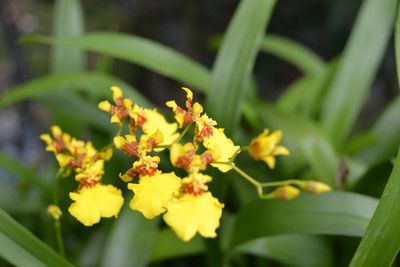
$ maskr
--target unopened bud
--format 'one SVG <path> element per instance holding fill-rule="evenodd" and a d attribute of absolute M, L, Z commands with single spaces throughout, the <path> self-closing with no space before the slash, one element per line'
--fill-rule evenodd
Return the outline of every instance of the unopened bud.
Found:
<path fill-rule="evenodd" d="M 328 192 L 332 190 L 330 186 L 324 183 L 316 181 L 306 181 L 301 187 L 303 190 L 309 193 L 314 194 L 318 194 Z"/>
<path fill-rule="evenodd" d="M 291 200 L 295 198 L 300 194 L 300 190 L 298 188 L 289 185 L 283 186 L 282 186 L 276 189 L 268 195 L 272 199 L 287 200 Z"/>
<path fill-rule="evenodd" d="M 47 213 L 54 219 L 58 221 L 62 214 L 62 212 L 58 206 L 56 205 L 50 204 L 52 205 L 49 205 L 47 209 Z"/>

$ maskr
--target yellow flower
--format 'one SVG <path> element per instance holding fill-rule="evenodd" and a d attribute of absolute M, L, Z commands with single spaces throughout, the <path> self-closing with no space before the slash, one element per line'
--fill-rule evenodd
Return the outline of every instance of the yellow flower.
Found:
<path fill-rule="evenodd" d="M 116 124 L 122 125 L 122 120 L 123 120 L 130 114 L 132 107 L 132 100 L 130 99 L 123 98 L 123 94 L 121 89 L 119 87 L 113 86 L 111 89 L 113 93 L 113 98 L 115 105 L 111 104 L 109 101 L 103 101 L 98 104 L 99 109 L 100 109 L 112 115 L 111 119 L 111 123 L 118 123 Z"/>
<path fill-rule="evenodd" d="M 54 204 L 50 205 L 49 205 L 47 209 L 47 213 L 54 219 L 58 221 L 62 214 L 62 213 L 61 209 L 56 205 L 52 205 Z"/>
<path fill-rule="evenodd" d="M 240 147 L 234 145 L 233 141 L 229 138 L 227 138 L 223 131 L 224 129 L 212 127 L 212 135 L 211 135 L 203 139 L 203 145 L 208 149 L 219 151 L 219 157 L 217 161 L 226 163 L 230 161 L 232 157 L 236 156 L 240 151 Z M 226 164 L 216 163 L 211 163 L 212 166 L 218 168 L 222 172 L 226 172 L 232 169 L 231 165 Z"/>
<path fill-rule="evenodd" d="M 185 105 L 187 110 L 185 110 L 176 104 L 176 102 L 172 100 L 166 102 L 166 106 L 171 108 L 172 110 L 175 114 L 175 118 L 179 125 L 179 128 L 181 128 L 185 125 L 189 124 L 195 121 L 200 115 L 203 111 L 203 107 L 197 102 L 196 101 L 193 105 L 192 103 L 193 99 L 193 95 L 192 91 L 188 88 L 184 87 L 181 88 L 186 92 L 186 96 L 187 100 L 186 99 Z"/>
<path fill-rule="evenodd" d="M 117 149 L 121 150 L 127 154 L 127 155 L 132 156 L 138 157 L 140 155 L 138 143 L 136 139 L 136 136 L 132 135 L 125 135 L 125 137 L 121 136 L 116 136 L 113 141 Z"/>
<path fill-rule="evenodd" d="M 174 143 L 170 148 L 170 160 L 172 164 L 176 167 L 185 169 L 188 173 L 195 172 L 201 170 L 205 170 L 208 165 L 220 157 L 220 150 L 208 150 L 204 151 L 201 155 L 196 154 L 195 146 L 191 143 L 187 143 L 183 145 L 179 143 Z"/>
<path fill-rule="evenodd" d="M 141 177 L 138 184 L 134 184 L 132 183 L 128 184 L 128 188 L 134 192 L 135 194 L 133 198 L 130 203 L 131 209 L 140 211 L 146 218 L 151 219 L 166 211 L 166 207 L 167 203 L 172 197 L 175 192 L 178 191 L 181 183 L 181 179 L 172 172 L 170 173 L 159 173 L 153 176 L 147 176 Z"/>
<path fill-rule="evenodd" d="M 96 184 L 100 181 L 102 176 L 104 173 L 104 162 L 103 160 L 99 160 L 90 165 L 86 166 L 86 169 L 82 170 L 82 171 L 77 173 L 75 177 L 76 181 L 80 182 L 80 185 L 84 187 L 91 187 Z"/>
<path fill-rule="evenodd" d="M 212 238 L 216 237 L 216 230 L 220 224 L 220 219 L 222 215 L 222 210 L 224 206 L 217 199 L 212 196 L 210 192 L 206 192 L 197 196 L 190 194 L 185 194 L 180 198 L 171 200 L 168 205 L 167 211 L 163 217 L 166 223 L 174 230 L 178 237 L 185 241 L 191 240 L 198 231 L 203 237 Z"/>
<path fill-rule="evenodd" d="M 51 136 L 48 134 L 44 134 L 40 135 L 40 139 L 44 141 L 46 144 L 46 151 L 50 151 L 56 153 L 54 154 L 58 154 L 64 151 L 69 143 L 71 139 L 70 135 L 66 133 L 63 133 L 60 127 L 55 125 L 51 127 Z"/>
<path fill-rule="evenodd" d="M 282 131 L 275 131 L 268 135 L 270 130 L 265 129 L 262 133 L 251 141 L 249 148 L 249 154 L 256 160 L 261 160 L 265 162 L 272 170 L 275 166 L 276 161 L 275 156 L 280 155 L 289 155 L 289 150 L 285 147 L 276 145 L 281 141 L 282 137 Z"/>
<path fill-rule="evenodd" d="M 155 109 L 144 109 L 144 113 L 147 121 L 143 124 L 142 129 L 145 134 L 150 135 L 154 135 L 158 130 L 162 135 L 163 142 L 159 145 L 170 145 L 176 140 L 179 135 L 177 132 L 177 123 L 168 123 L 164 116 Z M 156 149 L 155 151 L 160 151 L 160 149 Z"/>
<path fill-rule="evenodd" d="M 82 187 L 77 193 L 73 192 L 69 193 L 70 197 L 74 202 L 70 206 L 68 210 L 72 216 L 73 216 L 79 221 L 86 226 L 92 226 L 100 221 L 101 217 L 108 218 L 113 217 L 117 217 L 123 204 L 123 199 L 121 191 L 113 186 L 109 185 L 96 184 L 96 185 L 90 188 Z"/>
<path fill-rule="evenodd" d="M 160 158 L 157 156 L 142 156 L 139 160 L 134 162 L 132 168 L 127 171 L 124 175 L 120 175 L 120 177 L 123 181 L 128 182 L 132 181 L 135 176 L 139 174 L 139 177 L 148 176 L 154 176 L 158 171 L 158 163 L 160 162 Z"/>

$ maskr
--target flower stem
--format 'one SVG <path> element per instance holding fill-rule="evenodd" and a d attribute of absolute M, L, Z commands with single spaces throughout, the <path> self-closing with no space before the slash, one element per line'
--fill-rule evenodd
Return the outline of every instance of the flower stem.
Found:
<path fill-rule="evenodd" d="M 180 141 L 186 134 L 189 130 L 192 124 L 188 124 L 177 138 L 178 139 L 175 139 L 173 143 L 176 143 Z"/>
<path fill-rule="evenodd" d="M 262 198 L 264 194 L 263 193 L 263 187 L 261 183 L 256 180 L 248 174 L 234 164 L 232 163 L 230 163 L 230 165 L 232 168 L 234 170 L 239 174 L 245 179 L 256 187 L 259 197 Z"/>
<path fill-rule="evenodd" d="M 62 234 L 61 223 L 59 219 L 54 219 L 54 224 L 56 235 L 56 240 L 59 253 L 64 257 L 65 257 L 64 243 Z M 59 169 L 56 175 L 56 179 L 54 189 L 53 201 L 56 206 L 58 206 L 58 187 L 59 181 L 62 177 L 64 173 L 64 169 L 62 168 L 60 169 Z"/>

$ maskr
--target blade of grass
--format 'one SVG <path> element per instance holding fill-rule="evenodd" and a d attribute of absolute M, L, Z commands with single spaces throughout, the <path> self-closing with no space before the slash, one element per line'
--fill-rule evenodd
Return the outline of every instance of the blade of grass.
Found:
<path fill-rule="evenodd" d="M 118 220 L 115 223 L 110 234 L 105 243 L 105 246 L 102 255 L 101 266 L 125 267 L 132 266 L 138 267 L 143 266 L 147 266 L 149 261 L 152 247 L 154 243 L 157 232 L 158 220 L 149 220 L 143 217 L 143 215 L 137 212 L 133 212 L 127 205 L 119 216 Z"/>
<path fill-rule="evenodd" d="M 268 34 L 262 42 L 260 47 L 260 51 L 266 52 L 274 55 L 291 63 L 302 71 L 306 75 L 316 76 L 320 74 L 325 68 L 325 64 L 323 60 L 316 54 L 306 47 L 300 44 L 289 39 L 278 35 Z"/>
<path fill-rule="evenodd" d="M 319 267 L 324 266 L 326 267 L 333 266 L 333 254 L 331 249 L 327 242 L 323 238 L 315 236 L 299 235 L 278 235 L 280 236 L 275 236 L 260 238 L 238 246 L 233 252 L 234 254 L 241 253 L 272 259 L 278 261 L 278 262 L 288 266 L 307 267 Z"/>
<path fill-rule="evenodd" d="M 37 174 L 37 171 L 32 168 L 28 167 L 24 165 L 17 159 L 11 156 L 7 153 L 3 151 L 0 151 L 0 167 L 12 174 L 16 175 L 16 177 L 20 179 L 22 183 L 27 184 L 31 184 L 37 187 L 41 192 L 43 196 L 51 196 L 52 192 L 50 190 L 42 180 Z"/>
<path fill-rule="evenodd" d="M 394 38 L 395 58 L 397 75 L 399 87 L 400 89 L 400 7 L 398 3 L 397 7 L 397 11 L 395 21 Z"/>
<path fill-rule="evenodd" d="M 56 45 L 64 45 L 77 47 L 94 52 L 124 60 L 140 65 L 167 77 L 175 79 L 183 83 L 196 87 L 196 89 L 204 91 L 209 87 L 209 71 L 204 67 L 198 63 L 172 49 L 141 37 L 118 33 L 104 32 L 90 33 L 78 38 L 65 38 L 57 39 L 40 36 L 28 36 L 21 38 L 22 42 L 42 43 Z"/>
<path fill-rule="evenodd" d="M 373 216 L 354 256 L 350 264 L 351 267 L 366 266 L 391 266 L 400 249 L 400 233 L 398 230 L 398 226 L 400 218 L 400 207 L 398 204 L 400 200 L 400 150 L 388 182 L 383 193 L 376 210 Z"/>
<path fill-rule="evenodd" d="M 371 133 L 376 141 L 372 144 L 368 146 L 363 150 L 356 154 L 356 158 L 362 161 L 369 166 L 374 165 L 395 156 L 396 148 L 400 142 L 400 123 L 399 119 L 400 109 L 400 97 L 397 97 L 387 108 L 383 113 L 378 119 L 371 129 Z"/>
<path fill-rule="evenodd" d="M 209 88 L 206 102 L 208 113 L 214 118 L 226 129 L 227 133 L 231 133 L 238 122 L 241 111 L 241 107 L 245 94 L 245 89 L 248 87 L 253 66 L 258 51 L 267 25 L 276 0 L 261 0 L 257 1 L 249 0 L 242 0 L 235 12 L 234 16 L 230 23 L 213 67 L 210 88 Z"/>
<path fill-rule="evenodd" d="M 184 242 L 177 237 L 176 234 L 169 229 L 166 229 L 159 232 L 157 236 L 153 250 L 151 256 L 151 262 L 156 262 L 170 259 L 199 254 L 204 251 L 204 243 L 202 239 L 198 236 L 188 242 Z"/>
<path fill-rule="evenodd" d="M 56 0 L 53 18 L 53 36 L 57 38 L 78 37 L 83 34 L 84 30 L 82 9 L 79 0 Z M 84 56 L 83 52 L 80 48 L 72 47 L 54 46 L 52 52 L 52 63 L 51 61 L 52 72 L 57 74 L 84 71 Z"/>
<path fill-rule="evenodd" d="M 103 97 L 110 98 L 111 94 L 110 87 L 114 85 L 119 86 L 124 89 L 126 96 L 131 98 L 140 105 L 151 106 L 148 100 L 128 84 L 112 76 L 102 73 L 89 72 L 87 73 L 79 73 L 67 74 L 53 75 L 37 79 L 28 83 L 15 87 L 0 96 L 0 108 L 4 108 L 26 99 L 37 99 L 55 91 L 66 89 L 76 90 L 84 92 L 90 92 L 97 95 L 99 97 Z"/>
<path fill-rule="evenodd" d="M 237 246 L 247 241 L 267 236 L 283 234 L 323 234 L 353 236 L 362 236 L 377 205 L 377 200 L 373 198 L 352 193 L 338 192 L 333 192 L 315 196 L 304 195 L 296 199 L 288 202 L 257 200 L 241 210 L 237 217 L 234 228 L 234 235 L 231 243 L 231 247 Z"/>
<path fill-rule="evenodd" d="M 55 252 L 30 232 L 1 209 L 0 210 L 0 233 L 4 242 L 0 242 L 0 252 L 5 259 L 11 260 L 15 264 L 28 261 L 34 257 L 46 266 L 74 266 Z M 4 254 L 11 253 L 8 251 L 9 247 L 5 247 L 6 244 L 12 244 L 19 247 L 20 251 L 24 252 L 23 254 L 19 254 L 20 259 L 14 259 Z"/>
<path fill-rule="evenodd" d="M 390 36 L 394 16 L 396 8 L 396 0 L 364 0 L 350 37 L 343 54 L 338 69 L 323 103 L 321 121 L 324 129 L 336 147 L 340 147 L 349 134 L 352 128 L 373 80 Z"/>
<path fill-rule="evenodd" d="M 338 156 L 333 148 L 329 142 L 325 142 L 317 136 L 313 135 L 309 135 L 309 136 L 300 141 L 301 145 L 302 151 L 308 163 L 310 164 L 311 170 L 314 176 L 313 179 L 318 180 L 327 184 L 334 188 L 336 187 L 336 173 L 339 167 L 340 161 Z"/>

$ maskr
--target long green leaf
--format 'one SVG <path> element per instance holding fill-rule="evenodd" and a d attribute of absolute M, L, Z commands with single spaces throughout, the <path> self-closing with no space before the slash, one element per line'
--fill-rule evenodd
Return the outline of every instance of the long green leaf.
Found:
<path fill-rule="evenodd" d="M 335 146 L 341 146 L 351 130 L 363 103 L 367 95 L 367 91 L 373 80 L 377 70 L 390 35 L 396 8 L 396 0 L 364 0 L 363 4 L 348 42 L 340 62 L 338 70 L 334 78 L 323 105 L 321 121 L 324 128 L 333 142 Z"/>
<path fill-rule="evenodd" d="M 272 34 L 268 34 L 264 40 L 262 41 L 260 49 L 264 52 L 270 53 L 293 64 L 295 66 L 299 68 L 304 74 L 309 75 L 315 76 L 320 74 L 325 68 L 325 64 L 323 60 L 316 54 L 304 46 L 298 43 L 284 37 Z"/>
<path fill-rule="evenodd" d="M 124 89 L 124 91 L 127 97 L 131 97 L 136 102 L 145 106 L 150 106 L 149 102 L 144 97 L 128 84 L 110 75 L 99 73 L 87 72 L 89 73 L 79 73 L 69 74 L 53 75 L 41 78 L 19 86 L 17 86 L 0 96 L 0 109 L 14 104 L 20 101 L 28 99 L 36 99 L 47 95 L 52 92 L 65 89 L 80 90 L 87 92 L 91 92 L 99 97 L 109 97 L 111 94 L 109 88 L 114 85 L 119 86 Z"/>
<path fill-rule="evenodd" d="M 333 254 L 331 248 L 323 238 L 315 236 L 299 235 L 280 235 L 278 236 L 273 236 L 261 238 L 248 242 L 237 247 L 233 252 L 234 254 L 239 253 L 244 253 L 276 260 L 281 263 L 289 266 L 306 267 L 319 267 L 323 266 L 325 267 L 332 266 L 333 260 Z"/>
<path fill-rule="evenodd" d="M 267 25 L 276 0 L 261 0 L 257 1 L 249 0 L 242 0 L 239 5 L 224 37 L 223 42 L 213 67 L 211 82 L 206 101 L 208 113 L 220 123 L 225 128 L 228 133 L 234 129 L 239 120 L 243 99 L 245 95 L 245 90 L 248 86 L 256 55 L 259 49 L 266 26 Z"/>
<path fill-rule="evenodd" d="M 305 195 L 299 198 L 289 202 L 257 200 L 246 207 L 238 214 L 234 229 L 234 234 L 231 246 L 236 246 L 247 241 L 266 236 L 282 234 L 324 234 L 354 236 L 362 236 L 377 205 L 377 200 L 369 197 L 352 193 L 336 192 L 314 196 Z"/>
<path fill-rule="evenodd" d="M 157 231 L 158 221 L 156 220 L 149 220 L 143 217 L 143 215 L 137 212 L 133 212 L 128 206 L 126 206 L 115 223 L 113 228 L 106 242 L 101 263 L 101 266 L 126 267 L 132 266 L 137 267 L 148 265 L 152 247 L 154 242 Z"/>
<path fill-rule="evenodd" d="M 33 257 L 37 259 L 31 263 L 33 264 L 40 262 L 45 266 L 74 266 L 41 241 L 30 232 L 1 209 L 0 210 L 0 250 L 1 256 L 8 260 L 14 264 L 20 264 L 24 262 L 29 262 Z M 13 247 L 18 247 L 22 254 L 16 255 L 21 258 L 10 257 L 10 255 L 6 255 L 13 252 L 8 251 L 10 243 Z"/>
<path fill-rule="evenodd" d="M 373 126 L 370 133 L 373 137 L 375 141 L 373 144 L 371 144 L 357 154 L 356 158 L 362 161 L 369 166 L 373 165 L 385 160 L 389 160 L 390 158 L 395 156 L 396 148 L 400 142 L 400 123 L 399 119 L 400 109 L 400 97 L 398 96 L 387 108 L 382 115 L 381 115 Z"/>
<path fill-rule="evenodd" d="M 57 38 L 78 37 L 83 34 L 84 30 L 82 9 L 80 4 L 80 0 L 57 0 L 55 6 L 53 21 L 53 36 Z M 81 49 L 73 47 L 54 46 L 52 52 L 53 52 L 52 59 L 52 73 L 68 73 L 82 71 L 84 70 L 84 55 Z"/>
<path fill-rule="evenodd" d="M 395 54 L 396 68 L 398 81 L 399 89 L 400 87 L 400 8 L 398 4 L 395 22 L 394 41 L 395 50 Z"/>
<path fill-rule="evenodd" d="M 40 191 L 41 190 L 42 194 L 46 195 L 50 195 L 50 190 L 43 182 L 41 178 L 37 175 L 35 170 L 24 165 L 17 159 L 11 156 L 7 153 L 3 151 L 0 151 L 0 166 L 5 170 L 17 176 L 23 183 L 36 185 Z"/>
<path fill-rule="evenodd" d="M 335 151 L 332 147 L 329 142 L 324 142 L 324 140 L 317 136 L 313 135 L 309 135 L 309 136 L 300 141 L 303 153 L 306 158 L 307 162 L 309 163 L 314 176 L 314 178 L 327 184 L 334 188 L 336 185 L 336 173 L 339 166 L 340 161 L 338 156 Z"/>
<path fill-rule="evenodd" d="M 400 249 L 400 233 L 398 229 L 400 217 L 400 207 L 399 203 L 400 199 L 400 150 L 388 182 L 374 214 L 368 227 L 351 262 L 350 266 L 357 267 L 391 266 Z"/>
<path fill-rule="evenodd" d="M 151 70 L 189 85 L 193 86 L 197 89 L 205 91 L 209 85 L 209 72 L 205 67 L 185 56 L 167 47 L 152 41 L 139 37 L 120 33 L 102 32 L 90 33 L 78 38 L 64 38 L 58 39 L 36 36 L 29 36 L 22 38 L 22 42 L 31 42 L 44 43 L 56 45 L 65 45 L 77 47 L 131 62 L 150 69 Z"/>
<path fill-rule="evenodd" d="M 176 234 L 169 229 L 164 230 L 159 232 L 156 239 L 154 248 L 151 255 L 151 262 L 155 262 L 175 258 L 194 255 L 199 254 L 204 251 L 204 243 L 202 239 L 198 236 L 197 236 L 189 242 L 184 242 L 177 237 Z"/>

